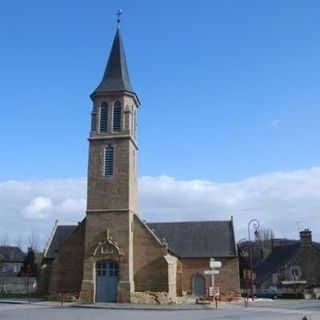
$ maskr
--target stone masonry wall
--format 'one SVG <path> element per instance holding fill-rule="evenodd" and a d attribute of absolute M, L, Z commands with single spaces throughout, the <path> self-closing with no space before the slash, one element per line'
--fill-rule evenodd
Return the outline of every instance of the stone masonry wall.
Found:
<path fill-rule="evenodd" d="M 58 256 L 52 264 L 51 275 L 49 285 L 49 294 L 62 293 L 68 292 L 73 293 L 79 293 L 81 284 L 83 267 L 84 244 L 85 228 L 85 220 L 83 220 L 78 226 L 71 236 L 62 243 L 59 247 Z"/>
<path fill-rule="evenodd" d="M 301 280 L 306 280 L 308 285 L 318 285 L 320 282 L 320 248 L 313 246 L 315 245 L 305 246 L 300 247 L 296 260 L 291 262 L 292 265 L 296 264 L 301 266 L 302 274 Z M 288 268 L 289 266 L 291 264 L 288 264 Z"/>
<path fill-rule="evenodd" d="M 220 268 L 220 274 L 215 277 L 215 285 L 220 287 L 220 291 L 222 294 L 229 295 L 238 294 L 240 291 L 240 284 L 239 273 L 238 258 L 217 258 L 216 260 L 222 261 L 222 268 Z M 187 294 L 192 294 L 193 286 L 193 279 L 196 274 L 202 274 L 205 278 L 207 288 L 211 285 L 211 281 L 210 276 L 204 275 L 204 272 L 204 271 L 209 269 L 209 264 L 210 258 L 190 258 L 188 259 L 182 259 L 182 269 L 183 287 L 183 291 L 189 293 Z"/>
<path fill-rule="evenodd" d="M 131 143 L 129 139 L 110 139 L 106 140 L 96 140 L 90 141 L 89 152 L 88 188 L 87 203 L 87 210 L 92 210 L 111 211 L 120 209 L 125 210 L 129 209 L 129 179 L 130 151 Z M 109 144 L 113 146 L 114 150 L 114 173 L 112 177 L 105 177 L 103 172 L 104 168 L 104 147 Z M 130 208 L 132 210 L 135 208 Z"/>
<path fill-rule="evenodd" d="M 182 296 L 183 292 L 183 276 L 182 263 L 180 259 L 177 259 L 176 282 L 176 288 L 177 296 Z"/>
<path fill-rule="evenodd" d="M 51 260 L 46 259 L 48 260 L 43 260 L 37 278 L 38 285 L 38 289 L 37 291 L 41 296 L 45 296 L 48 295 L 48 290 L 51 276 L 52 262 L 54 262 L 50 259 Z"/>
<path fill-rule="evenodd" d="M 135 291 L 144 291 L 159 292 L 164 291 L 168 292 L 168 263 L 164 257 L 167 253 L 167 248 L 159 242 L 145 224 L 136 216 L 134 218 L 134 237 L 133 241 L 134 245 L 133 247 L 134 253 L 134 273 Z"/>
<path fill-rule="evenodd" d="M 204 270 L 208 270 L 209 266 L 209 258 L 203 258 L 193 259 L 189 258 L 191 259 L 181 259 L 182 265 L 182 291 L 187 293 L 188 294 L 192 294 L 193 288 L 193 279 L 196 274 L 203 274 Z M 207 288 L 210 284 L 210 278 L 207 276 L 205 276 L 206 286 Z"/>
<path fill-rule="evenodd" d="M 87 216 L 85 246 L 85 255 L 83 267 L 83 279 L 81 289 L 81 302 L 94 302 L 96 291 L 95 267 L 97 262 L 101 260 L 113 260 L 119 263 L 119 276 L 117 302 L 129 302 L 131 293 L 134 292 L 133 269 L 133 216 L 137 211 L 136 198 L 137 181 L 136 174 L 136 156 L 137 148 L 133 130 L 135 121 L 132 116 L 137 106 L 133 96 L 119 92 L 114 94 L 108 93 L 94 97 L 94 111 L 99 116 L 94 119 L 97 130 L 93 130 L 90 134 L 87 205 Z M 106 231 L 112 239 L 110 245 L 114 245 L 118 252 L 118 257 L 112 257 L 107 254 L 103 257 L 96 256 L 93 251 L 105 237 Z M 114 131 L 112 123 L 112 112 L 115 101 L 120 101 L 122 106 L 121 119 L 121 131 Z M 105 176 L 104 171 L 105 159 L 105 148 L 108 144 L 113 146 L 113 172 L 111 176 Z M 100 132 L 99 127 L 100 106 L 105 102 L 109 103 L 107 132 Z"/>
<path fill-rule="evenodd" d="M 132 273 L 130 269 L 132 264 L 130 237 L 132 232 L 131 224 L 132 214 L 127 212 L 119 212 L 93 213 L 88 214 L 86 218 L 86 238 L 83 281 L 81 291 L 81 302 L 92 303 L 95 301 L 96 285 L 95 281 L 96 277 L 95 273 L 96 263 L 100 261 L 115 261 L 119 263 L 118 302 L 130 302 L 130 292 L 133 291 L 133 286 Z M 99 243 L 104 242 L 106 238 L 106 233 L 109 233 L 110 241 L 115 244 L 119 248 L 116 256 L 110 256 L 108 252 L 103 256 L 94 254 L 95 249 L 99 246 Z"/>
<path fill-rule="evenodd" d="M 137 153 L 137 148 L 134 135 L 133 122 L 133 112 L 136 112 L 136 106 L 133 98 L 124 94 L 108 95 L 96 99 L 94 103 L 97 114 L 99 114 L 99 107 L 105 102 L 109 104 L 108 129 L 108 133 L 90 132 L 88 180 L 87 211 L 96 210 L 102 211 L 129 210 L 136 213 L 137 209 L 136 198 L 137 200 L 137 175 L 136 171 Z M 104 148 L 108 145 L 112 145 L 114 149 L 114 171 L 112 177 L 104 177 Z M 121 115 L 122 119 L 121 132 L 116 132 L 112 131 L 112 107 L 115 101 L 120 101 L 123 107 Z M 125 120 L 127 116 L 131 119 L 127 124 Z M 96 118 L 98 129 L 99 117 Z"/>

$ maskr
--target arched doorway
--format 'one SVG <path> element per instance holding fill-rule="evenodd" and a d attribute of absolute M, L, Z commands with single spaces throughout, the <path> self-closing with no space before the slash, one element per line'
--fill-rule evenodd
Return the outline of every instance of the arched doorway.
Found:
<path fill-rule="evenodd" d="M 203 296 L 205 293 L 205 280 L 204 276 L 200 274 L 196 274 L 193 279 L 193 294 L 197 296 Z"/>
<path fill-rule="evenodd" d="M 96 302 L 117 302 L 117 292 L 119 273 L 119 266 L 117 262 L 113 261 L 100 261 L 96 263 Z"/>

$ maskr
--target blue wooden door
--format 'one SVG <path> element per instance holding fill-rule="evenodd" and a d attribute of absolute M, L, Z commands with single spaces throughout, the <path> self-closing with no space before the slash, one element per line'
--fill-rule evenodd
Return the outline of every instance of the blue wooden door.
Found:
<path fill-rule="evenodd" d="M 199 274 L 195 275 L 193 283 L 193 294 L 199 296 L 201 296 L 205 294 L 205 280 L 203 276 Z"/>
<path fill-rule="evenodd" d="M 117 262 L 102 261 L 97 263 L 96 268 L 96 302 L 117 302 L 117 292 L 118 280 L 119 268 Z"/>

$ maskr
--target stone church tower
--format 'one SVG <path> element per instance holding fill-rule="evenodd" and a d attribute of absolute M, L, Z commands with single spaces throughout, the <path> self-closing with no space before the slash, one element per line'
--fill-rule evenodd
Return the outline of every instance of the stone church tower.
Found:
<path fill-rule="evenodd" d="M 118 26 L 102 81 L 91 95 L 93 106 L 91 117 L 91 129 L 89 137 L 89 155 L 86 217 L 77 225 L 55 225 L 45 250 L 41 270 L 42 276 L 42 291 L 54 298 L 62 294 L 71 295 L 86 303 L 102 302 L 169 303 L 176 301 L 176 297 L 187 294 L 204 295 L 211 280 L 204 273 L 213 257 L 222 261 L 221 273 L 216 282 L 223 293 L 232 294 L 239 291 L 239 272 L 233 225 L 233 221 L 192 221 L 147 223 L 139 218 L 137 211 L 137 172 L 136 167 L 137 149 L 137 110 L 139 106 L 139 100 L 130 83 L 126 59 L 119 26 Z"/>
<path fill-rule="evenodd" d="M 102 80 L 96 89 L 91 95 L 93 106 L 89 144 L 88 184 L 84 255 L 83 277 L 81 289 L 82 300 L 93 301 L 93 293 L 97 294 L 96 300 L 99 301 L 99 293 L 106 290 L 111 293 L 107 300 L 117 300 L 124 301 L 129 300 L 130 293 L 134 291 L 133 268 L 133 218 L 137 211 L 137 179 L 136 160 L 138 147 L 136 138 L 137 116 L 137 110 L 139 106 L 139 99 L 131 87 L 125 54 L 119 26 L 118 25 L 111 51 Z M 104 255 L 108 255 L 108 261 L 112 260 L 114 262 L 102 262 L 96 266 L 97 261 L 102 259 Z M 103 278 L 107 273 L 113 277 L 107 279 Z"/>

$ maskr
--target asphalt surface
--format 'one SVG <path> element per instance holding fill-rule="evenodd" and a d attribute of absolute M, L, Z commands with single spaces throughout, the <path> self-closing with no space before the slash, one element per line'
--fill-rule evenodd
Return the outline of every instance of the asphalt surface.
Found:
<path fill-rule="evenodd" d="M 133 309 L 128 305 L 104 304 L 85 306 L 75 306 L 71 304 L 67 304 L 61 306 L 54 302 L 45 302 L 35 301 L 29 304 L 24 301 L 8 303 L 0 300 L 0 320 L 14 320 L 18 319 L 27 320 L 58 320 L 62 319 L 71 320 L 125 320 L 129 319 L 136 320 L 146 319 L 162 320 L 166 319 L 185 320 L 229 319 L 264 320 L 288 320 L 301 319 L 306 315 L 308 320 L 320 320 L 320 301 L 292 300 L 278 300 L 276 301 L 261 301 L 250 303 L 248 309 L 241 303 L 222 303 L 217 310 L 203 306 L 188 305 L 178 306 L 164 306 L 159 309 L 155 309 L 154 306 L 143 306 L 135 305 Z"/>

